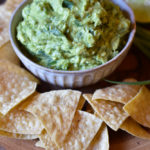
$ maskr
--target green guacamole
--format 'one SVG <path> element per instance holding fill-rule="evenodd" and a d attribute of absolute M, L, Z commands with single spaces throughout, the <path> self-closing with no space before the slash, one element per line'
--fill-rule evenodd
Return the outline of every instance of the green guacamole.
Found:
<path fill-rule="evenodd" d="M 83 70 L 92 68 L 105 63 L 109 60 L 116 56 L 123 46 L 125 35 L 129 32 L 130 28 L 130 21 L 124 17 L 121 11 L 118 6 L 114 5 L 110 0 L 64 0 L 33 0 L 33 2 L 25 7 L 22 12 L 23 20 L 17 27 L 17 39 L 23 44 L 25 48 L 32 57 L 35 62 L 41 65 L 52 69 L 61 70 Z"/>

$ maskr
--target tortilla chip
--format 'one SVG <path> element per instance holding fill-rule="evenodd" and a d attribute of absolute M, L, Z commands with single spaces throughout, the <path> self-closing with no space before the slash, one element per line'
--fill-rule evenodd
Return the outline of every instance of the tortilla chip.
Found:
<path fill-rule="evenodd" d="M 19 66 L 20 64 L 20 62 L 12 47 L 10 42 L 7 42 L 7 43 L 3 45 L 0 49 L 0 59 L 4 59 L 8 60 L 13 63 Z"/>
<path fill-rule="evenodd" d="M 22 0 L 7 0 L 5 4 L 0 6 L 0 47 L 9 41 L 9 23 L 12 13 L 14 10 Z"/>
<path fill-rule="evenodd" d="M 109 140 L 108 131 L 107 127 L 105 123 L 103 123 L 101 127 L 100 128 L 100 129 L 96 135 L 93 140 L 90 144 L 88 148 L 85 150 L 109 150 Z"/>
<path fill-rule="evenodd" d="M 81 95 L 78 105 L 77 110 L 81 110 L 83 107 L 85 103 L 85 100 L 83 96 Z"/>
<path fill-rule="evenodd" d="M 14 10 L 18 5 L 18 4 L 22 2 L 22 0 L 7 0 L 5 4 L 0 6 L 0 47 L 2 46 L 9 41 L 9 23 L 12 13 Z"/>
<path fill-rule="evenodd" d="M 10 12 L 6 11 L 5 7 L 3 6 L 5 5 L 1 6 L 0 11 L 0 47 L 9 41 L 9 22 L 11 14 Z"/>
<path fill-rule="evenodd" d="M 32 101 L 25 109 L 26 110 L 34 114 L 42 123 L 47 131 L 47 132 L 53 141 L 58 145 L 60 145 L 63 141 L 69 130 L 76 110 L 78 105 L 79 100 L 82 92 L 70 90 L 59 90 L 57 91 L 53 91 L 41 94 L 34 97 Z"/>
<path fill-rule="evenodd" d="M 35 145 L 36 147 L 45 148 L 44 144 L 40 141 L 36 142 Z"/>
<path fill-rule="evenodd" d="M 4 60 L 0 60 L 0 68 L 4 69 L 15 74 L 19 75 L 23 77 L 25 77 L 34 82 L 40 83 L 39 82 L 39 80 L 34 76 L 30 73 L 24 69 L 8 61 L 3 59 Z"/>
<path fill-rule="evenodd" d="M 96 100 L 100 99 L 113 101 L 118 102 L 125 104 L 133 98 L 138 92 L 141 86 L 137 85 L 113 85 L 115 86 L 111 86 L 106 88 L 96 90 L 94 94 L 93 95 L 92 99 L 95 100 Z M 133 82 L 137 80 L 135 80 L 131 79 L 133 80 L 128 80 L 128 82 L 132 81 Z"/>
<path fill-rule="evenodd" d="M 149 139 L 150 141 L 150 133 L 148 132 L 143 128 L 135 121 L 131 118 L 130 117 L 126 120 L 125 121 L 121 126 L 120 128 L 125 131 L 134 136 L 144 139 Z"/>
<path fill-rule="evenodd" d="M 0 113 L 0 117 L 3 117 L 3 115 L 4 114 Z"/>
<path fill-rule="evenodd" d="M 26 99 L 26 100 L 22 102 L 18 105 L 17 106 L 16 108 L 20 110 L 25 110 L 27 106 L 28 107 L 32 102 L 33 101 L 37 98 L 35 97 L 41 94 L 36 91 L 34 93 L 27 98 Z M 28 111 L 27 110 L 27 112 L 28 112 Z M 31 113 L 31 112 L 30 111 L 30 113 Z"/>
<path fill-rule="evenodd" d="M 34 93 L 27 98 L 26 99 L 26 100 L 20 103 L 17 107 L 19 110 L 25 110 L 28 106 L 29 108 L 29 104 L 30 106 L 32 102 L 35 101 L 36 97 L 40 95 L 42 93 L 40 93 L 36 91 Z M 28 111 L 27 110 L 27 112 L 28 112 Z M 30 113 L 31 113 L 31 112 L 30 111 Z"/>
<path fill-rule="evenodd" d="M 131 117 L 139 123 L 146 127 L 150 127 L 150 93 L 149 89 L 147 89 L 144 85 L 140 90 L 138 94 L 130 101 L 124 106 L 124 110 L 129 114 L 130 114 Z"/>
<path fill-rule="evenodd" d="M 81 111 L 77 111 L 74 118 L 69 132 L 63 144 L 60 148 L 56 147 L 56 145 L 52 142 L 50 138 L 46 132 L 47 131 L 42 131 L 44 132 L 40 135 L 40 139 L 45 146 L 47 150 L 55 149 L 56 150 L 72 150 L 77 149 L 81 150 L 86 149 L 96 134 L 100 127 L 102 123 L 102 120 L 101 120 L 94 115 L 90 114 L 86 112 Z"/>
<path fill-rule="evenodd" d="M 8 11 L 13 12 L 16 8 L 23 0 L 7 0 L 5 4 L 5 7 Z"/>
<path fill-rule="evenodd" d="M 41 134 L 39 136 L 40 141 L 39 145 L 40 143 L 39 147 L 41 147 L 41 146 L 47 150 L 52 150 L 50 149 L 54 150 L 52 149 L 57 150 L 61 150 L 61 149 L 57 147 L 55 143 L 52 141 L 51 137 L 47 134 L 46 130 L 43 130 Z M 36 146 L 38 144 L 37 142 Z"/>
<path fill-rule="evenodd" d="M 0 130 L 0 136 L 11 138 L 20 139 L 27 140 L 31 140 L 39 138 L 38 137 L 38 135 L 34 135 L 30 134 L 31 135 L 25 134 L 17 134 L 4 131 Z"/>
<path fill-rule="evenodd" d="M 90 94 L 85 94 L 83 95 L 85 98 L 89 103 L 101 119 L 111 128 L 116 131 L 118 130 L 121 125 L 129 115 L 123 110 L 123 107 L 124 105 L 120 103 L 104 100 L 92 100 L 92 95 Z"/>
<path fill-rule="evenodd" d="M 0 67 L 0 113 L 4 115 L 5 115 L 14 107 L 33 93 L 34 93 L 37 84 L 35 82 L 29 81 L 26 77 L 22 77 L 18 75 L 7 71 L 6 68 L 4 69 Z"/>
<path fill-rule="evenodd" d="M 36 118 L 30 113 L 23 110 L 14 109 L 6 115 L 4 117 L 0 118 L 0 130 L 6 131 L 7 132 L 23 134 L 40 134 L 42 131 L 44 127 L 43 126 L 40 121 Z"/>

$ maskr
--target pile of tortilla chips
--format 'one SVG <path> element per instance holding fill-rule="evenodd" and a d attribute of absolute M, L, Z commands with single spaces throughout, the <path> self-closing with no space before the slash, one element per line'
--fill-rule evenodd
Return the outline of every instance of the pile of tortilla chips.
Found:
<path fill-rule="evenodd" d="M 129 133 L 140 138 L 146 139 L 150 139 L 150 133 L 143 127 L 150 127 L 150 116 L 149 118 L 150 110 L 149 106 L 150 104 L 150 91 L 145 86 L 121 85 L 116 85 L 101 89 L 96 90 L 93 95 L 91 94 L 83 94 L 79 91 L 73 90 L 57 90 L 43 93 L 39 93 L 35 90 L 38 83 L 38 80 L 28 72 L 22 68 L 6 60 L 0 60 L 0 135 L 12 138 L 23 139 L 39 139 L 35 146 L 43 148 L 47 150 L 94 150 L 109 150 L 109 139 L 107 126 L 116 131 L 120 129 L 124 130 Z M 132 82 L 136 80 L 128 80 Z M 86 99 L 88 103 L 85 104 Z"/>
<path fill-rule="evenodd" d="M 145 139 L 150 139 L 150 134 L 144 127 L 150 128 L 150 91 L 145 86 L 117 85 L 97 90 L 92 94 L 83 94 L 79 91 L 73 90 L 59 90 L 42 93 L 36 92 L 36 88 L 39 81 L 31 74 L 19 66 L 19 61 L 13 50 L 9 40 L 8 27 L 11 13 L 22 0 L 8 0 L 5 4 L 0 6 L 0 22 L 1 20 L 0 29 L 0 136 L 5 136 L 10 138 L 25 139 L 39 139 L 35 146 L 44 148 L 47 150 L 109 150 L 109 139 L 107 126 L 108 126 L 115 131 L 121 129 L 137 137 Z M 136 81 L 132 79 L 128 81 Z M 85 106 L 85 101 L 87 101 Z"/>
<path fill-rule="evenodd" d="M 0 60 L 0 135 L 12 138 L 22 139 L 26 139 L 30 140 L 39 138 L 40 140 L 35 145 L 49 150 L 55 149 L 62 150 L 74 149 L 75 150 L 90 149 L 88 150 L 97 149 L 101 149 L 105 146 L 105 150 L 109 150 L 108 132 L 106 124 L 96 115 L 87 112 L 82 110 L 85 100 L 82 95 L 81 91 L 71 90 L 60 90 L 41 93 L 36 92 L 36 88 L 38 81 L 35 77 L 30 74 L 25 70 L 10 62 L 6 60 Z"/>
<path fill-rule="evenodd" d="M 25 70 L 6 60 L 0 60 L 0 135 L 12 138 L 25 139 L 40 139 L 36 144 L 37 147 L 41 147 L 47 150 L 69 150 L 67 149 L 76 150 L 109 150 L 109 139 L 107 125 L 114 130 L 122 129 L 135 136 L 145 139 L 150 139 L 150 134 L 142 125 L 146 127 L 150 127 L 150 120 L 149 116 L 150 112 L 149 106 L 150 92 L 145 86 L 121 85 L 117 85 L 97 90 L 93 94 L 83 94 L 79 91 L 73 90 L 58 90 L 42 93 L 35 92 L 38 81 L 37 79 Z M 86 99 L 89 104 L 83 108 Z"/>
<path fill-rule="evenodd" d="M 94 111 L 96 115 L 106 123 L 109 127 L 115 131 L 119 129 L 121 129 L 137 137 L 145 139 L 150 139 L 150 134 L 145 127 L 146 127 L 150 128 L 150 90 L 144 86 L 132 85 L 116 85 L 102 89 L 99 89 L 95 91 L 93 95 L 91 94 L 85 94 L 83 95 L 88 102 L 92 107 L 91 108 L 91 112 L 93 112 Z M 127 80 L 132 82 L 136 81 L 133 79 Z"/>

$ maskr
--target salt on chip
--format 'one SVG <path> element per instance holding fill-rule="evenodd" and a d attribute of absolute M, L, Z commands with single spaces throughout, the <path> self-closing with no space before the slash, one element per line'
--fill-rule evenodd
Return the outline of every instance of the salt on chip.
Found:
<path fill-rule="evenodd" d="M 0 67 L 0 113 L 4 115 L 6 115 L 8 112 L 22 101 L 32 94 L 35 90 L 37 85 L 37 83 L 33 82 L 28 80 L 28 78 L 20 76 L 16 74 L 10 72 L 5 69 L 4 69 Z"/>
<path fill-rule="evenodd" d="M 105 100 L 92 100 L 92 95 L 90 94 L 85 94 L 83 95 L 85 98 L 89 103 L 101 119 L 111 128 L 116 131 L 118 130 L 121 125 L 129 115 L 123 110 L 123 107 L 124 105 L 120 103 L 116 102 L 109 101 Z"/>
<path fill-rule="evenodd" d="M 138 92 L 140 88 L 140 86 L 138 85 L 127 85 L 124 84 L 120 85 L 116 85 L 101 89 L 96 90 L 93 95 L 92 99 L 96 100 L 97 99 L 101 99 L 113 101 L 118 102 L 125 104 L 133 98 Z M 130 79 L 126 80 L 126 81 L 130 82 L 134 82 L 137 80 L 132 79 L 128 80 Z"/>
<path fill-rule="evenodd" d="M 12 73 L 17 74 L 23 77 L 25 77 L 34 82 L 38 82 L 37 83 L 39 82 L 37 78 L 30 73 L 24 69 L 14 64 L 7 60 L 2 59 L 1 61 L 0 59 L 0 68 L 4 69 Z"/>
<path fill-rule="evenodd" d="M 135 120 L 139 123 L 146 127 L 149 127 L 150 129 L 150 93 L 149 89 L 147 89 L 144 85 L 140 90 L 138 94 L 130 101 L 124 106 L 124 110 Z"/>
<path fill-rule="evenodd" d="M 39 138 L 38 137 L 38 135 L 33 135 L 35 134 L 31 135 L 33 134 L 17 134 L 4 131 L 0 130 L 0 136 L 11 138 L 20 139 L 27 140 L 31 140 Z"/>
<path fill-rule="evenodd" d="M 87 149 L 87 148 L 94 137 L 98 131 L 100 127 L 102 124 L 102 120 L 101 120 L 94 115 L 90 114 L 86 112 L 81 111 L 77 111 L 74 118 L 69 132 L 67 135 L 65 140 L 60 148 L 57 147 L 51 140 L 51 139 L 45 131 L 40 135 L 40 139 L 42 143 L 44 143 L 46 149 L 49 150 L 53 150 L 51 149 L 58 150 L 83 150 Z"/>
<path fill-rule="evenodd" d="M 15 64 L 19 66 L 20 64 L 20 62 L 12 47 L 10 42 L 7 42 L 7 43 L 3 45 L 0 49 L 0 59 L 5 59 L 10 61 L 10 62 Z"/>
<path fill-rule="evenodd" d="M 90 144 L 86 150 L 109 150 L 109 140 L 108 131 L 107 127 L 105 123 L 103 123 L 101 127 L 100 128 L 100 129 Z"/>
<path fill-rule="evenodd" d="M 35 115 L 41 121 L 52 140 L 58 145 L 60 145 L 63 141 L 69 130 L 77 108 L 80 99 L 81 93 L 82 92 L 70 90 L 56 90 L 58 91 L 53 91 L 45 93 L 38 95 L 33 98 L 32 102 L 27 105 L 25 109 Z"/>
<path fill-rule="evenodd" d="M 39 120 L 30 113 L 26 111 L 22 110 L 14 109 L 13 110 L 8 113 L 8 114 L 3 117 L 0 118 L 0 130 L 8 132 L 16 133 L 21 134 L 40 134 L 42 131 L 44 127 L 43 126 Z"/>
<path fill-rule="evenodd" d="M 150 141 L 150 133 L 147 131 L 142 127 L 134 120 L 130 117 L 128 118 L 127 118 L 123 124 L 122 124 L 120 128 L 125 131 L 134 136 L 144 139 L 149 139 Z"/>

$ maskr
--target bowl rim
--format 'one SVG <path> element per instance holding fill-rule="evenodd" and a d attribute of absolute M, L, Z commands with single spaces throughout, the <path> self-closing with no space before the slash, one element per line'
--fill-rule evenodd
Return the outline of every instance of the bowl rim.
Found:
<path fill-rule="evenodd" d="M 111 59 L 105 63 L 90 69 L 82 70 L 75 70 L 71 71 L 57 70 L 45 67 L 38 64 L 34 62 L 23 54 L 16 45 L 13 38 L 12 33 L 12 27 L 13 21 L 16 15 L 19 11 L 20 7 L 24 6 L 23 7 L 23 8 L 27 5 L 28 1 L 29 0 L 24 0 L 24 1 L 20 3 L 13 13 L 10 20 L 9 27 L 9 35 L 11 43 L 14 49 L 15 53 L 21 55 L 22 58 L 27 62 L 35 67 L 45 71 L 48 72 L 59 74 L 79 74 L 88 73 L 92 71 L 92 72 L 104 67 L 116 61 L 128 48 L 132 42 L 133 41 L 136 30 L 136 25 L 135 18 L 134 14 L 132 10 L 127 4 L 124 0 L 121 0 L 121 4 L 122 2 L 124 6 L 125 5 L 127 12 L 130 16 L 131 25 L 132 27 L 130 33 L 129 33 L 127 41 L 125 45 L 116 56 Z M 116 0 L 112 0 L 110 1 L 114 1 Z M 19 55 L 18 57 L 20 58 Z M 21 58 L 20 60 L 22 61 Z"/>

